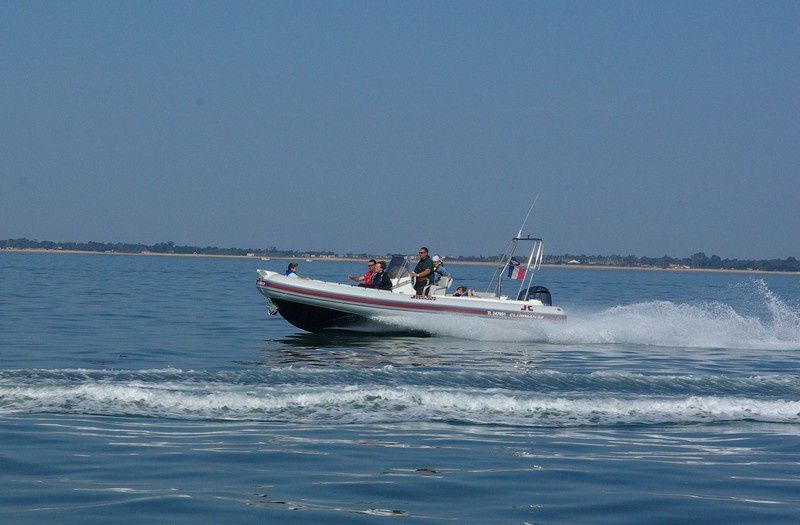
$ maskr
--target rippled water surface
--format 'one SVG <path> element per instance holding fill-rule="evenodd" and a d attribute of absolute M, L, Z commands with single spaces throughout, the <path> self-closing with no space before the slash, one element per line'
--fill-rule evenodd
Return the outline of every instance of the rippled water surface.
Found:
<path fill-rule="evenodd" d="M 1 253 L 0 270 L 0 522 L 134 522 L 382 522 L 579 523 L 708 522 L 796 523 L 800 502 L 800 279 L 796 276 L 559 269 L 543 269 L 540 279 L 570 316 L 566 323 L 541 325 L 434 317 L 421 321 L 432 337 L 305 334 L 278 317 L 270 317 L 255 287 L 256 267 L 281 268 L 282 261 Z M 301 263 L 302 274 L 337 281 L 362 269 L 358 263 Z M 453 265 L 457 282 L 485 288 L 491 268 Z"/>

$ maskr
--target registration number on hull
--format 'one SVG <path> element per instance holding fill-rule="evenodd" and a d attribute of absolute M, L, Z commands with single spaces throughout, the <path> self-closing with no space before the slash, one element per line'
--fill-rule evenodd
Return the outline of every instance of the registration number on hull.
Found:
<path fill-rule="evenodd" d="M 544 317 L 540 315 L 524 313 L 513 312 L 497 311 L 487 311 L 488 315 L 493 317 L 514 318 L 544 319 Z"/>

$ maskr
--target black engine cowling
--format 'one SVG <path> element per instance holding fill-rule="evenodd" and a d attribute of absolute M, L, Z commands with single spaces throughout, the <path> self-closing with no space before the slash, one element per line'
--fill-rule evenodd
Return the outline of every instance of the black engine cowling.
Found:
<path fill-rule="evenodd" d="M 533 299 L 541 301 L 543 305 L 550 306 L 552 305 L 552 298 L 548 289 L 543 286 L 532 286 L 526 290 L 523 290 L 516 299 L 524 301 Z"/>

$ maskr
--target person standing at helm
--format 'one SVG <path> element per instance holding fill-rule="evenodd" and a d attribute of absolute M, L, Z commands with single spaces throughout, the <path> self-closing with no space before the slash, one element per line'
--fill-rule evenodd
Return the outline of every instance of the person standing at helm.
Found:
<path fill-rule="evenodd" d="M 431 282 L 431 277 L 435 266 L 429 256 L 429 250 L 425 247 L 421 247 L 419 250 L 419 261 L 411 274 L 416 280 L 414 286 L 417 295 L 423 295 L 425 287 Z"/>

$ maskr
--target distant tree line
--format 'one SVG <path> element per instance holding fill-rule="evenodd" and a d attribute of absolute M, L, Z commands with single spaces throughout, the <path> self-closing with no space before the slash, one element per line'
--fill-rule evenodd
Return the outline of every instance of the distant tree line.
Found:
<path fill-rule="evenodd" d="M 789 257 L 785 259 L 766 259 L 760 260 L 738 259 L 723 259 L 716 255 L 709 257 L 703 252 L 698 252 L 690 257 L 678 258 L 665 255 L 661 257 L 640 257 L 632 255 L 577 255 L 573 254 L 555 255 L 544 255 L 543 264 L 563 265 L 572 264 L 625 267 L 711 269 L 751 270 L 770 271 L 800 271 L 800 261 L 794 257 Z M 491 262 L 500 260 L 500 255 L 490 256 L 449 257 L 449 260 L 483 262 Z"/>
<path fill-rule="evenodd" d="M 613 255 L 608 256 L 598 255 L 591 256 L 579 255 L 545 256 L 544 262 L 552 264 L 566 264 L 570 261 L 577 261 L 582 264 L 630 267 L 688 268 L 695 269 L 720 269 L 774 271 L 800 271 L 800 261 L 794 257 L 788 257 L 784 259 L 738 259 L 722 258 L 717 255 L 708 256 L 702 252 L 698 252 L 689 257 L 679 258 L 666 255 L 662 257 L 645 257 Z"/>
<path fill-rule="evenodd" d="M 198 247 L 199 246 L 178 245 L 171 241 L 158 243 L 151 245 L 132 243 L 107 243 L 91 241 L 87 242 L 60 242 L 31 240 L 24 238 L 0 240 L 0 249 L 8 248 L 19 249 L 71 250 L 78 251 L 119 253 L 130 254 L 148 253 L 167 254 L 188 254 L 245 256 L 249 254 L 282 257 L 301 256 L 300 252 L 289 250 L 280 250 L 275 247 L 269 249 L 239 248 L 222 248 L 214 246 Z M 333 252 L 324 252 L 313 252 L 320 255 L 333 255 Z"/>
<path fill-rule="evenodd" d="M 41 241 L 20 238 L 0 240 L 0 249 L 34 249 L 86 251 L 90 252 L 180 254 L 225 255 L 245 256 L 250 255 L 277 257 L 324 257 L 339 256 L 359 258 L 366 258 L 372 255 L 365 253 L 337 253 L 329 251 L 307 251 L 281 250 L 274 246 L 262 249 L 222 248 L 210 246 L 204 247 L 177 245 L 172 241 L 158 243 L 151 245 L 131 243 L 107 243 L 91 241 L 85 243 Z M 570 254 L 545 256 L 543 262 L 547 264 L 563 264 L 602 265 L 622 267 L 643 267 L 777 271 L 800 271 L 800 262 L 797 258 L 752 260 L 740 259 L 723 259 L 716 255 L 708 256 L 701 251 L 689 257 L 677 258 L 666 255 L 662 257 L 640 257 L 632 255 L 578 255 Z M 450 261 L 477 262 L 497 262 L 500 258 L 500 254 L 487 256 L 448 256 Z"/>

